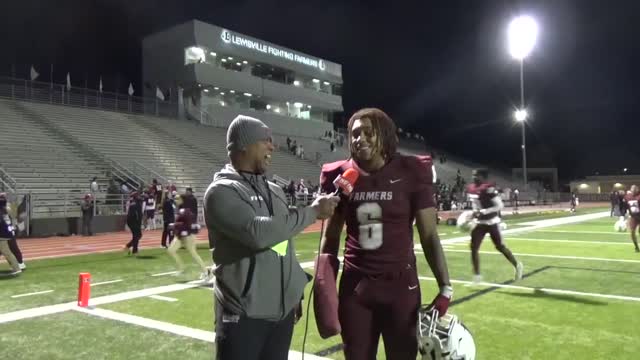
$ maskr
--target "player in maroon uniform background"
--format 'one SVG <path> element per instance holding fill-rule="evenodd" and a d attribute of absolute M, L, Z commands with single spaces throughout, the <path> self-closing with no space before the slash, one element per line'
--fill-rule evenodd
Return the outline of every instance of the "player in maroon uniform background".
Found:
<path fill-rule="evenodd" d="M 634 245 L 636 252 L 640 252 L 638 244 L 636 231 L 640 222 L 640 190 L 637 185 L 631 185 L 630 192 L 625 195 L 624 199 L 625 209 L 629 214 L 628 223 L 628 227 L 630 231 L 632 241 Z"/>
<path fill-rule="evenodd" d="M 488 181 L 488 171 L 485 169 L 477 169 L 472 171 L 473 183 L 468 186 L 467 193 L 472 202 L 474 212 L 474 216 L 477 220 L 477 224 L 471 232 L 471 251 L 473 270 L 473 282 L 478 283 L 482 281 L 479 266 L 479 250 L 482 242 L 486 234 L 489 234 L 497 250 L 502 253 L 515 268 L 515 280 L 521 280 L 523 272 L 523 266 L 521 262 L 518 262 L 510 250 L 505 246 L 499 225 L 501 221 L 499 214 L 503 208 L 503 204 L 500 196 L 494 184 Z"/>
<path fill-rule="evenodd" d="M 354 114 L 348 122 L 351 159 L 327 164 L 322 167 L 320 181 L 323 192 L 334 192 L 333 180 L 349 168 L 358 170 L 360 175 L 349 198 L 342 198 L 333 216 L 328 220 L 321 246 L 321 253 L 337 256 L 340 244 L 340 235 L 345 222 L 347 227 L 343 272 L 339 287 L 339 316 L 346 359 L 375 359 L 380 335 L 383 337 L 387 359 L 415 359 L 417 354 L 416 326 L 418 309 L 421 303 L 420 287 L 417 275 L 412 223 L 415 218 L 426 258 L 439 286 L 440 291 L 431 305 L 442 317 L 447 311 L 452 292 L 446 261 L 437 232 L 435 207 L 432 186 L 432 163 L 430 157 L 405 156 L 395 152 L 398 141 L 395 124 L 385 113 L 378 109 L 362 109 Z"/>

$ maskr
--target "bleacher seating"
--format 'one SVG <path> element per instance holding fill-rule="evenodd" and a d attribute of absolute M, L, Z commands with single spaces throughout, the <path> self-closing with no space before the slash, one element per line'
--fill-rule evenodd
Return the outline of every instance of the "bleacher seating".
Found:
<path fill-rule="evenodd" d="M 34 209 L 34 216 L 46 216 L 51 212 L 59 212 L 61 203 L 58 199 L 66 197 L 74 197 L 79 199 L 90 190 L 90 181 L 92 177 L 97 176 L 100 187 L 105 188 L 108 182 L 104 165 L 89 158 L 72 146 L 57 138 L 49 131 L 41 126 L 33 119 L 20 112 L 15 103 L 10 101 L 0 100 L 0 119 L 2 119 L 2 129 L 0 133 L 0 164 L 15 180 L 18 184 L 18 188 L 14 190 L 20 193 L 30 192 L 34 198 L 39 200 L 40 206 Z M 77 213 L 79 209 L 75 207 L 68 210 L 73 213 Z"/>

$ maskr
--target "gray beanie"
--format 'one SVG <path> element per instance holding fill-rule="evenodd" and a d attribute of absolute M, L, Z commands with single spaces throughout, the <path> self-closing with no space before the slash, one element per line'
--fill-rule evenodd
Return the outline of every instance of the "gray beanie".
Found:
<path fill-rule="evenodd" d="M 270 128 L 258 119 L 242 115 L 238 115 L 231 123 L 228 128 L 227 135 L 227 151 L 237 151 L 241 150 L 247 146 L 262 140 L 266 140 L 271 138 L 271 132 Z"/>

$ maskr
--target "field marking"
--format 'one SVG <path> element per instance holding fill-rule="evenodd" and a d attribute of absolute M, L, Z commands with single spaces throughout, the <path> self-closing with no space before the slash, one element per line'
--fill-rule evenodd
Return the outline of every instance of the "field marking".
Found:
<path fill-rule="evenodd" d="M 517 225 L 529 225 L 524 227 L 509 229 L 502 231 L 503 235 L 518 233 L 533 231 L 539 229 L 560 225 L 563 225 L 582 222 L 605 217 L 609 216 L 609 212 L 601 212 L 597 213 L 563 217 L 559 218 L 542 220 L 519 224 Z M 465 236 L 441 240 L 441 244 L 452 244 L 469 241 L 470 239 L 470 234 L 466 234 Z M 416 245 L 415 249 L 421 248 L 417 245 Z"/>
<path fill-rule="evenodd" d="M 211 343 L 215 343 L 215 332 L 188 327 L 151 319 L 104 309 L 96 308 L 92 309 L 75 307 L 73 310 L 93 316 L 122 322 L 147 328 L 158 330 Z M 288 360 L 297 360 L 302 358 L 301 353 L 297 351 L 290 350 Z M 328 359 L 310 354 L 304 354 L 304 359 L 315 360 L 323 360 Z"/>
<path fill-rule="evenodd" d="M 556 218 L 526 222 L 519 223 L 518 225 L 537 226 L 543 225 L 543 227 L 562 225 L 591 220 L 602 218 L 610 216 L 610 212 L 604 211 L 589 214 L 579 215 L 574 215 Z"/>
<path fill-rule="evenodd" d="M 183 290 L 201 286 L 202 282 L 198 280 L 183 284 L 174 284 L 162 286 L 140 290 L 136 290 L 117 294 L 103 296 L 94 298 L 89 301 L 90 306 L 94 306 L 135 299 L 144 297 Z M 15 321 L 35 317 L 49 315 L 70 310 L 77 307 L 77 301 L 70 302 L 33 308 L 29 309 L 20 310 L 3 314 L 0 314 L 0 323 Z"/>
<path fill-rule="evenodd" d="M 148 297 L 157 300 L 159 300 L 169 302 L 176 302 L 179 300 L 175 298 L 167 297 L 159 295 L 152 295 Z"/>
<path fill-rule="evenodd" d="M 94 316 L 122 322 L 147 328 L 158 330 L 212 343 L 215 341 L 215 332 L 191 328 L 166 322 L 159 321 L 137 316 L 99 308 L 92 308 L 94 309 L 77 307 L 72 309 L 72 310 Z"/>
<path fill-rule="evenodd" d="M 171 272 L 166 272 L 154 274 L 150 275 L 150 276 L 154 277 L 170 275 L 175 274 L 178 272 L 176 271 L 169 271 Z"/>
<path fill-rule="evenodd" d="M 53 291 L 55 290 L 43 290 L 45 291 L 41 291 L 29 293 L 14 295 L 12 295 L 11 298 L 18 298 L 37 295 L 48 293 L 54 292 Z"/>
<path fill-rule="evenodd" d="M 620 235 L 629 235 L 629 233 L 627 232 L 618 232 L 610 231 L 612 232 L 602 231 L 580 231 L 560 230 L 543 230 L 543 232 L 564 233 L 588 234 L 599 234 Z"/>
<path fill-rule="evenodd" d="M 123 281 L 122 279 L 119 279 L 115 280 L 107 281 L 95 283 L 91 283 L 90 286 L 96 286 L 109 284 L 121 282 Z"/>
<path fill-rule="evenodd" d="M 509 237 L 504 239 L 507 241 L 522 241 L 545 242 L 551 242 L 572 243 L 595 244 L 604 244 L 623 245 L 627 246 L 632 243 L 629 241 L 587 241 L 575 240 L 563 239 L 553 240 L 547 239 L 525 238 L 513 237 Z"/>
<path fill-rule="evenodd" d="M 485 282 L 477 283 L 477 286 L 488 287 L 493 287 L 509 289 L 524 290 L 532 292 L 537 292 L 535 291 L 557 294 L 574 295 L 578 296 L 602 298 L 619 300 L 640 302 L 640 297 L 625 296 L 595 293 L 583 292 L 568 290 L 548 288 L 542 288 L 512 285 Z M 474 285 L 473 281 L 455 280 L 449 280 L 454 283 L 469 285 Z M 435 281 L 436 279 L 432 277 L 419 276 L 419 280 Z"/>
<path fill-rule="evenodd" d="M 519 253 L 515 253 L 514 251 L 513 255 L 517 256 L 530 257 L 537 257 L 559 259 L 582 260 L 594 261 L 611 262 L 636 263 L 640 263 L 640 260 L 622 259 L 615 259 L 592 257 L 583 257 L 573 256 L 555 255 L 537 254 Z M 499 255 L 503 254 L 499 252 L 487 251 L 479 251 L 480 254 Z M 460 250 L 446 249 L 445 252 L 457 252 L 470 253 L 470 250 Z"/>

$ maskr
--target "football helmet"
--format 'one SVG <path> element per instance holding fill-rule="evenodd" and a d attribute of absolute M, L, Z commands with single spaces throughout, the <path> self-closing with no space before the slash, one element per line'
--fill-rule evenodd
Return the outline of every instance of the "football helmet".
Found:
<path fill-rule="evenodd" d="M 460 321 L 456 315 L 448 313 L 440 318 L 437 310 L 431 310 L 428 306 L 422 305 L 418 312 L 418 324 L 417 328 L 418 346 L 422 360 L 475 360 L 476 348 L 472 334 L 466 326 Z"/>
<path fill-rule="evenodd" d="M 477 220 L 474 216 L 474 215 L 473 211 L 463 211 L 459 216 L 456 222 L 457 227 L 464 231 L 469 232 L 473 230 L 477 224 Z"/>

